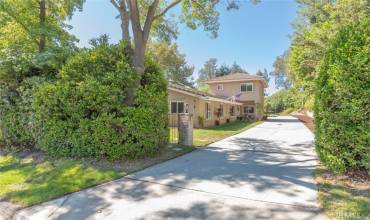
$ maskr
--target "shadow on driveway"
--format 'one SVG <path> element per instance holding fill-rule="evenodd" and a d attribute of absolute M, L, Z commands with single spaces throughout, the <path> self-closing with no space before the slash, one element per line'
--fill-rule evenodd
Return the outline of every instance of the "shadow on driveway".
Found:
<path fill-rule="evenodd" d="M 313 141 L 310 135 L 300 142 L 295 138 L 289 138 L 297 134 L 305 136 L 308 131 L 304 126 L 295 119 L 277 118 L 235 136 L 180 157 L 146 169 L 115 181 L 111 182 L 24 210 L 20 214 L 36 219 L 42 219 L 46 216 L 51 219 L 82 219 L 91 218 L 130 219 L 325 219 L 317 203 L 316 188 L 312 175 L 315 168 L 316 159 L 313 149 Z M 275 126 L 283 132 L 280 136 L 277 130 L 271 138 L 259 138 Z"/>

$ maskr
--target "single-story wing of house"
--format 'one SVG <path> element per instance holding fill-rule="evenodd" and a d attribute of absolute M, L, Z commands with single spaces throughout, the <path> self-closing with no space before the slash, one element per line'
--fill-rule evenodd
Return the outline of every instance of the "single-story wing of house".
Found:
<path fill-rule="evenodd" d="M 170 82 L 168 88 L 168 98 L 170 114 L 169 119 L 170 126 L 177 126 L 177 118 L 179 113 L 188 113 L 192 115 L 195 128 L 212 126 L 232 122 L 240 119 L 261 120 L 263 116 L 263 107 L 265 82 L 263 77 L 241 73 L 237 73 L 211 79 L 203 82 L 209 85 L 210 92 L 203 92 L 191 87 L 175 82 Z"/>

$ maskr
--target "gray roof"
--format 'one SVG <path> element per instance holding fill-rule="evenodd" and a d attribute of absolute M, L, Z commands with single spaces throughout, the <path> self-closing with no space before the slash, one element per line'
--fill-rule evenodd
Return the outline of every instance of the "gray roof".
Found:
<path fill-rule="evenodd" d="M 264 82 L 264 77 L 262 76 L 252 75 L 245 73 L 235 73 L 231 74 L 214 78 L 209 80 L 204 81 L 204 83 L 209 83 L 223 81 L 236 81 L 241 80 L 239 81 L 246 80 L 263 80 Z"/>
<path fill-rule="evenodd" d="M 196 95 L 201 96 L 205 98 L 215 98 L 219 100 L 220 101 L 226 102 L 230 102 L 228 99 L 228 97 L 220 96 L 213 95 L 209 93 L 200 91 L 192 87 L 185 85 L 181 83 L 170 81 L 168 85 L 169 88 L 171 88 L 182 91 L 190 93 Z M 237 104 L 239 103 L 234 103 Z"/>

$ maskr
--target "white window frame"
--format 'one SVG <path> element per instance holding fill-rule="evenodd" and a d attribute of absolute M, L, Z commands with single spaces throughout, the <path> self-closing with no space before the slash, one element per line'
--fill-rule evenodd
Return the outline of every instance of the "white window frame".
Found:
<path fill-rule="evenodd" d="M 206 106 L 206 110 L 205 114 L 206 112 L 206 118 L 205 116 L 206 120 L 211 120 L 212 118 L 212 111 L 211 104 L 210 102 L 206 102 L 205 108 Z"/>
<path fill-rule="evenodd" d="M 235 116 L 235 112 L 236 114 L 235 110 L 236 110 L 235 106 L 231 105 L 233 106 L 230 106 L 230 116 Z"/>
<path fill-rule="evenodd" d="M 249 92 L 253 92 L 254 91 L 254 87 L 253 83 L 241 83 L 240 86 L 240 92 L 244 93 Z M 252 90 L 250 91 L 247 90 L 249 84 L 250 85 L 252 86 Z M 242 91 L 242 85 L 245 85 L 246 89 L 246 91 Z"/>
<path fill-rule="evenodd" d="M 184 113 L 186 112 L 186 104 L 188 104 L 183 101 L 171 100 L 170 101 L 170 112 L 171 114 L 175 114 Z M 178 109 L 178 107 L 179 103 L 183 103 L 183 112 L 178 112 L 179 107 Z M 176 103 L 176 112 L 174 113 L 172 111 L 172 103 Z"/>
<path fill-rule="evenodd" d="M 217 91 L 223 91 L 223 84 L 217 84 Z"/>
<path fill-rule="evenodd" d="M 244 105 L 243 112 L 244 114 L 253 115 L 255 115 L 255 110 L 256 112 L 255 106 L 249 105 L 245 106 Z M 253 108 L 253 113 L 250 113 L 250 109 Z M 244 110 L 247 109 L 247 111 Z"/>
<path fill-rule="evenodd" d="M 222 104 L 220 104 L 219 108 L 220 106 L 220 110 L 223 110 L 219 112 L 223 113 L 220 115 L 220 119 L 223 119 L 224 117 L 224 105 Z M 221 108 L 221 107 L 222 107 L 223 108 Z"/>

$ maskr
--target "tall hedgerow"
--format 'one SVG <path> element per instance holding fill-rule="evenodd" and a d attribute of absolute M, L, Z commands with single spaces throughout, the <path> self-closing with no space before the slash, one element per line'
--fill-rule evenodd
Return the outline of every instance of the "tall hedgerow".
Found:
<path fill-rule="evenodd" d="M 287 89 L 283 89 L 270 96 L 269 96 L 265 99 L 264 108 L 266 113 L 279 113 L 285 111 L 291 111 L 298 110 L 304 108 L 304 104 L 306 96 L 307 95 L 303 92 L 299 91 L 299 89 L 295 88 L 291 88 Z"/>
<path fill-rule="evenodd" d="M 333 170 L 339 172 L 344 172 L 352 168 L 370 168 L 370 74 L 370 20 L 368 19 L 360 24 L 349 26 L 341 30 L 332 41 L 319 68 L 319 74 L 316 80 L 315 114 L 316 130 L 316 145 L 321 159 Z"/>
<path fill-rule="evenodd" d="M 34 94 L 42 83 L 50 81 L 50 78 L 43 76 L 35 76 L 26 78 L 21 82 L 15 86 L 10 86 L 4 83 L 0 83 L 0 145 L 10 149 L 17 150 L 21 148 L 32 148 L 35 143 L 35 137 L 37 136 L 38 126 L 34 110 L 32 107 L 32 103 L 34 99 Z"/>
<path fill-rule="evenodd" d="M 43 128 L 37 142 L 37 146 L 53 155 L 60 156 L 104 158 L 111 160 L 126 158 L 135 158 L 149 155 L 158 151 L 167 141 L 167 84 L 159 68 L 151 61 L 147 61 L 146 70 L 142 78 L 140 87 L 136 89 L 135 105 L 130 107 L 125 106 L 124 101 L 127 91 L 135 79 L 136 75 L 125 53 L 124 45 L 110 45 L 106 42 L 100 42 L 91 49 L 86 49 L 70 59 L 60 72 L 58 80 L 54 83 L 44 85 L 36 95 L 34 106 L 38 120 L 42 123 Z"/>

